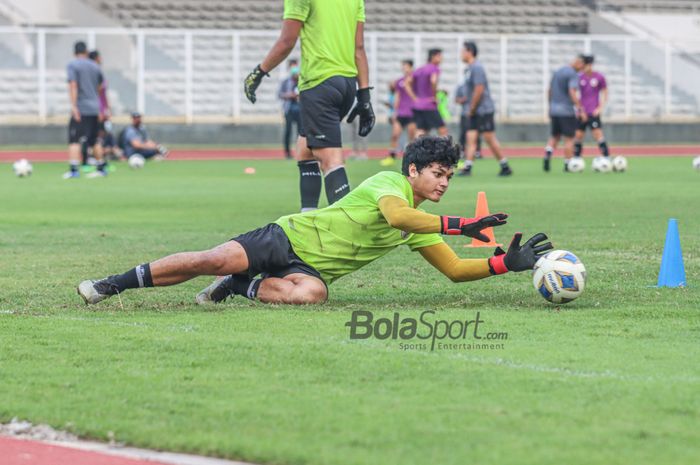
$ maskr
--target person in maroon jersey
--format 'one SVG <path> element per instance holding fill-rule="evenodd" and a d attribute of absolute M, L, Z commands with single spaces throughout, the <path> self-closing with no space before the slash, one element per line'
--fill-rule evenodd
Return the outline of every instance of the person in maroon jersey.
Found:
<path fill-rule="evenodd" d="M 582 155 L 583 142 L 587 128 L 591 130 L 591 134 L 598 144 L 601 155 L 608 158 L 610 155 L 609 148 L 605 139 L 601 117 L 608 99 L 608 89 L 605 77 L 602 73 L 597 72 L 593 70 L 594 56 L 590 55 L 583 56 L 584 66 L 583 72 L 579 73 L 579 84 L 581 99 L 581 103 L 583 110 L 579 116 L 579 126 L 576 132 L 575 137 L 574 156 L 578 157 Z"/>
<path fill-rule="evenodd" d="M 403 76 L 392 83 L 393 93 L 394 97 L 393 104 L 393 114 L 391 120 L 392 125 L 391 144 L 389 154 L 385 159 L 380 162 L 382 166 L 390 166 L 394 164 L 398 153 L 402 151 L 399 142 L 402 132 L 406 129 L 408 137 L 408 142 L 413 141 L 416 135 L 416 126 L 413 114 L 413 107 L 416 97 L 413 91 L 413 61 L 406 59 L 401 62 L 402 68 Z"/>
<path fill-rule="evenodd" d="M 437 129 L 439 136 L 446 136 L 448 132 L 445 124 L 438 110 L 436 97 L 438 88 L 440 72 L 440 64 L 442 60 L 442 49 L 431 49 L 428 53 L 428 62 L 416 70 L 413 74 L 413 90 L 416 96 L 415 102 L 413 108 L 413 113 L 417 129 L 416 137 L 419 137 L 430 133 L 431 130 Z"/>

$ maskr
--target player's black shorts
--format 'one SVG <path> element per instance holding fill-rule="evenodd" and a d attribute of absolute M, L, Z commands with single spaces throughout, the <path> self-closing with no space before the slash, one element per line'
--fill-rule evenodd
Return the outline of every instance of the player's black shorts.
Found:
<path fill-rule="evenodd" d="M 401 128 L 406 128 L 409 124 L 413 123 L 413 117 L 403 116 L 399 116 L 395 118 L 399 124 L 400 124 Z"/>
<path fill-rule="evenodd" d="M 602 129 L 603 125 L 600 116 L 595 116 L 589 115 L 586 121 L 579 120 L 579 124 L 578 129 L 585 132 L 589 127 L 591 130 L 598 129 Z"/>
<path fill-rule="evenodd" d="M 341 121 L 350 110 L 355 102 L 356 90 L 356 79 L 342 76 L 333 76 L 315 87 L 300 92 L 301 119 L 302 123 L 299 129 L 299 135 L 307 137 L 307 144 L 309 148 L 319 148 L 342 147 L 341 126 Z"/>
<path fill-rule="evenodd" d="M 94 146 L 97 140 L 100 127 L 98 116 L 81 116 L 81 121 L 79 122 L 75 121 L 75 119 L 71 117 L 69 128 L 68 140 L 69 144 L 76 144 L 85 142 L 89 146 Z"/>
<path fill-rule="evenodd" d="M 429 131 L 435 129 L 445 126 L 445 124 L 440 114 L 437 110 L 414 110 L 414 120 L 418 129 L 425 131 Z"/>
<path fill-rule="evenodd" d="M 561 117 L 555 116 L 551 116 L 551 135 L 554 137 L 564 136 L 565 137 L 574 137 L 577 129 L 579 125 L 579 120 L 575 116 Z"/>
<path fill-rule="evenodd" d="M 282 278 L 291 274 L 300 273 L 312 276 L 322 280 L 320 273 L 297 256 L 293 250 L 288 238 L 283 229 L 277 224 L 271 223 L 265 226 L 243 234 L 231 239 L 241 244 L 246 253 L 249 262 L 248 275 L 252 278 L 260 274 L 266 276 Z"/>
<path fill-rule="evenodd" d="M 469 118 L 468 130 L 475 130 L 481 133 L 488 132 L 494 132 L 495 128 L 494 113 L 480 115 L 478 114 L 474 115 Z"/>

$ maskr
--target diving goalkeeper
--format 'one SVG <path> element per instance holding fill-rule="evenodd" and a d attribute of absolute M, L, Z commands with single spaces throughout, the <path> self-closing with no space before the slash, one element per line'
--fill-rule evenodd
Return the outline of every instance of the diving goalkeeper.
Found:
<path fill-rule="evenodd" d="M 489 259 L 460 259 L 440 235 L 461 235 L 488 241 L 482 229 L 505 224 L 507 215 L 501 213 L 474 218 L 428 214 L 417 208 L 425 199 L 438 203 L 447 190 L 461 148 L 448 137 L 427 136 L 407 145 L 401 172 L 381 172 L 369 178 L 340 200 L 327 208 L 282 217 L 273 223 L 241 235 L 208 251 L 178 253 L 134 268 L 120 275 L 111 276 L 98 281 L 87 280 L 79 284 L 78 291 L 87 304 L 94 304 L 128 289 L 175 285 L 202 275 L 219 276 L 214 282 L 196 296 L 196 303 L 221 302 L 236 295 L 267 303 L 296 304 L 324 303 L 328 297 L 327 285 L 381 257 L 398 246 L 405 244 L 454 282 L 471 281 L 509 272 L 531 270 L 541 255 L 552 247 L 543 233 L 537 234 L 521 246 L 521 233 L 516 233 L 507 252 L 499 248 Z"/>

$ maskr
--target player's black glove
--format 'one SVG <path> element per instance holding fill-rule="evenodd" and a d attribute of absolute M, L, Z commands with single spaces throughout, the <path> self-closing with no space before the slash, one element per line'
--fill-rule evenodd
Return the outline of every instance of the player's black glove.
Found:
<path fill-rule="evenodd" d="M 357 101 L 350 113 L 347 119 L 347 123 L 352 123 L 359 114 L 360 120 L 358 134 L 362 137 L 368 136 L 372 130 L 375 124 L 375 116 L 370 99 L 370 91 L 372 88 L 367 88 L 359 89 L 356 95 Z"/>
<path fill-rule="evenodd" d="M 500 226 L 506 224 L 507 214 L 501 213 L 497 213 L 488 216 L 471 218 L 448 216 L 441 216 L 441 233 L 448 235 L 462 235 L 478 239 L 483 242 L 489 242 L 490 238 L 481 232 L 484 229 L 491 227 Z"/>
<path fill-rule="evenodd" d="M 541 243 L 549 238 L 543 233 L 539 233 L 530 238 L 524 245 L 520 245 L 522 233 L 516 233 L 513 238 L 507 252 L 498 246 L 495 251 L 494 256 L 489 259 L 489 268 L 493 274 L 502 274 L 511 271 L 519 272 L 533 269 L 537 261 L 544 255 L 546 251 L 553 249 L 551 242 Z"/>
<path fill-rule="evenodd" d="M 257 65 L 253 71 L 247 76 L 244 82 L 244 88 L 245 94 L 247 98 L 253 105 L 256 101 L 256 90 L 260 85 L 264 76 L 270 77 L 267 72 L 263 71 L 259 64 Z"/>

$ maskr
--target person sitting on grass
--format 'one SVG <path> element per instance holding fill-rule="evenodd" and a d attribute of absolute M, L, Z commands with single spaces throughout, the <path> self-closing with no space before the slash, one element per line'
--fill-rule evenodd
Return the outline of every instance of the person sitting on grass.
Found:
<path fill-rule="evenodd" d="M 146 159 L 152 158 L 156 160 L 161 160 L 168 156 L 168 150 L 163 146 L 150 139 L 148 134 L 142 123 L 142 114 L 135 112 L 131 114 L 132 120 L 132 125 L 126 128 L 123 133 L 124 151 L 124 156 L 127 158 L 135 154 L 139 154 Z"/>
<path fill-rule="evenodd" d="M 472 281 L 508 272 L 532 270 L 537 260 L 553 246 L 541 232 L 520 246 L 522 233 L 516 233 L 507 252 L 497 247 L 494 257 L 480 259 L 460 259 L 439 234 L 460 235 L 487 241 L 482 231 L 486 228 L 505 224 L 507 215 L 502 213 L 473 218 L 427 214 L 417 207 L 426 200 L 438 203 L 447 190 L 460 154 L 460 147 L 449 137 L 427 137 L 418 139 L 407 146 L 401 172 L 381 172 L 369 178 L 336 203 L 323 209 L 284 216 L 273 223 L 241 235 L 207 251 L 178 253 L 134 268 L 120 275 L 111 276 L 98 281 L 86 280 L 79 284 L 78 292 L 87 304 L 94 304 L 128 289 L 175 285 L 202 275 L 218 276 L 213 283 L 195 297 L 198 304 L 217 303 L 236 295 L 267 303 L 292 304 L 313 304 L 326 302 L 328 296 L 328 284 L 374 261 L 400 245 L 407 245 L 454 282 Z"/>

